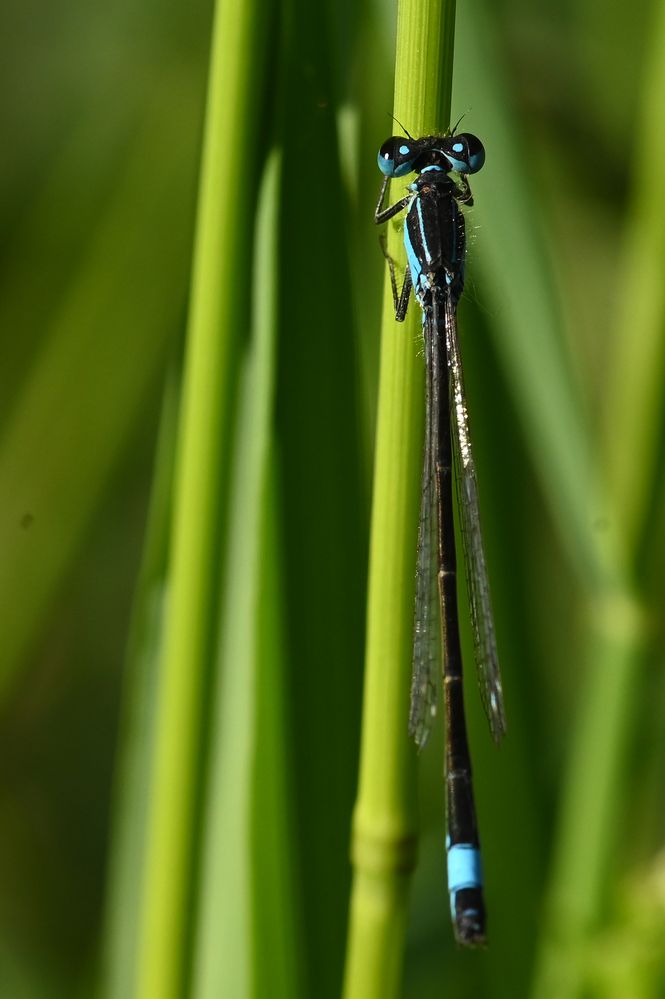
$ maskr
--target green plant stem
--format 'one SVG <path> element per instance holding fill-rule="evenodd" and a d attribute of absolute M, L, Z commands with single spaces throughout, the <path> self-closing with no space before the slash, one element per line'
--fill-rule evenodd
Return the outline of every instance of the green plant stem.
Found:
<path fill-rule="evenodd" d="M 259 703 L 266 683 L 270 682 L 261 628 L 266 566 L 272 564 L 266 554 L 269 483 L 273 410 L 277 300 L 277 228 L 281 157 L 275 150 L 267 160 L 258 203 L 253 288 L 252 335 L 240 378 L 229 517 L 229 540 L 223 583 L 218 676 L 212 711 L 212 736 L 204 823 L 205 840 L 201 870 L 200 914 L 198 919 L 193 995 L 198 998 L 257 995 L 255 921 L 265 917 L 271 890 L 281 874 L 287 891 L 289 882 L 282 870 L 290 870 L 289 841 L 282 828 L 288 814 L 285 797 L 270 815 L 268 843 L 263 842 L 262 855 L 271 858 L 277 871 L 256 885 L 253 821 L 257 807 L 257 758 L 269 725 L 259 726 Z M 272 947 L 260 950 L 264 962 L 271 953 L 271 995 L 295 995 L 294 982 L 281 980 L 275 969 L 294 964 L 290 917 L 295 907 L 293 898 L 281 894 L 281 915 L 276 902 L 272 911 Z M 274 743 L 270 781 L 281 786 L 284 779 L 282 744 Z M 272 631 L 271 661 L 278 661 L 281 651 Z M 271 706 L 279 721 L 281 714 L 277 686 Z"/>
<path fill-rule="evenodd" d="M 248 192 L 242 176 L 255 140 L 256 106 L 261 89 L 262 45 L 266 28 L 266 9 L 258 0 L 218 3 L 214 24 L 196 238 L 181 427 L 174 488 L 170 588 L 158 711 L 154 777 L 148 823 L 148 840 L 136 993 L 142 999 L 171 999 L 182 994 L 187 971 L 197 796 L 203 768 L 201 738 L 204 718 L 203 687 L 212 657 L 218 606 L 218 570 L 221 548 L 220 527 L 225 511 L 232 426 L 231 417 L 238 344 L 242 335 L 245 277 L 250 270 L 247 240 Z"/>
<path fill-rule="evenodd" d="M 415 751 L 407 735 L 408 702 L 412 644 L 414 574 L 422 437 L 422 365 L 417 349 L 419 325 L 415 309 L 406 325 L 396 325 L 390 283 L 385 281 L 369 572 L 366 665 L 359 790 L 354 814 L 352 852 L 354 866 L 345 983 L 345 999 L 387 999 L 400 993 L 408 885 L 416 854 L 416 828 L 414 782 Z M 443 130 L 449 119 L 455 8 L 454 3 L 407 1 L 398 6 L 395 94 L 395 114 L 414 135 Z M 389 235 L 389 252 L 399 258 L 398 241 Z"/>

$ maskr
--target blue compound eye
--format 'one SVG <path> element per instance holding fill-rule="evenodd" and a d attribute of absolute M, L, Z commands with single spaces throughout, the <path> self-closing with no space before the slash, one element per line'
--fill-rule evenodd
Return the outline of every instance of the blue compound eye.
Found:
<path fill-rule="evenodd" d="M 475 136 L 471 134 L 467 134 L 463 137 L 467 140 L 467 155 L 468 173 L 474 173 L 479 171 L 485 163 L 485 150 L 481 141 Z"/>
<path fill-rule="evenodd" d="M 468 132 L 451 137 L 450 144 L 446 151 L 446 156 L 450 164 L 450 169 L 463 174 L 470 174 L 478 172 L 482 167 L 485 161 L 485 152 L 483 144 L 477 137 Z"/>
<path fill-rule="evenodd" d="M 379 151 L 377 158 L 379 168 L 384 175 L 390 177 L 399 177 L 412 172 L 414 155 L 417 151 L 410 142 L 402 137 L 394 136 L 384 142 Z"/>

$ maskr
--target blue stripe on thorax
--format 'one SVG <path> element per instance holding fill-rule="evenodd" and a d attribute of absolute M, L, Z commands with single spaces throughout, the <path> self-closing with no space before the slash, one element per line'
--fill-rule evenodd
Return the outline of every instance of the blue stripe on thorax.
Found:
<path fill-rule="evenodd" d="M 431 263 L 432 258 L 430 249 L 428 244 L 424 220 L 422 210 L 422 198 L 417 198 L 416 207 L 421 242 L 426 261 L 427 263 Z"/>

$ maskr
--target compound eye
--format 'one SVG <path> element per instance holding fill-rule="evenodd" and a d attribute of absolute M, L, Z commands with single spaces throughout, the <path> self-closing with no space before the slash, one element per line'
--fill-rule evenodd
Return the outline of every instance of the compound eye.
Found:
<path fill-rule="evenodd" d="M 452 146 L 452 150 L 456 160 L 460 161 L 464 164 L 464 168 L 459 172 L 471 174 L 478 172 L 484 164 L 485 160 L 485 150 L 481 141 L 475 136 L 469 133 L 464 133 L 455 137 Z"/>
<path fill-rule="evenodd" d="M 408 140 L 398 136 L 392 136 L 382 144 L 377 157 L 379 168 L 384 175 L 390 177 L 399 177 L 411 172 L 414 154 L 413 146 Z"/>
<path fill-rule="evenodd" d="M 475 136 L 471 134 L 466 134 L 467 144 L 467 160 L 469 167 L 469 173 L 474 173 L 479 171 L 485 163 L 485 149 L 481 141 Z"/>

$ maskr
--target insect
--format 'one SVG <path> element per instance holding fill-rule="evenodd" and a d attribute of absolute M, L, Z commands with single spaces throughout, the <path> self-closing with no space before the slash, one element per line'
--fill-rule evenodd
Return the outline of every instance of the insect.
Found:
<path fill-rule="evenodd" d="M 453 477 L 456 473 L 458 504 L 479 684 L 492 735 L 498 744 L 506 729 L 501 680 L 485 555 L 481 531 L 476 471 L 473 457 L 457 327 L 457 305 L 463 290 L 466 243 L 463 207 L 474 204 L 467 176 L 482 169 L 486 153 L 479 139 L 467 133 L 415 138 L 394 136 L 382 144 L 377 160 L 384 179 L 375 212 L 375 222 L 381 225 L 405 210 L 403 232 L 407 263 L 402 289 L 398 291 L 394 261 L 387 255 L 397 321 L 405 319 L 412 289 L 422 311 L 425 370 L 425 439 L 417 555 L 412 682 L 409 730 L 420 749 L 425 744 L 437 706 L 440 669 L 446 725 L 445 758 L 447 815 L 447 863 L 451 913 L 457 942 L 472 947 L 486 942 L 486 925 L 481 858 L 463 699 L 463 668 L 458 619 L 456 552 L 453 512 Z M 403 198 L 384 209 L 383 205 L 389 180 L 416 173 Z"/>

